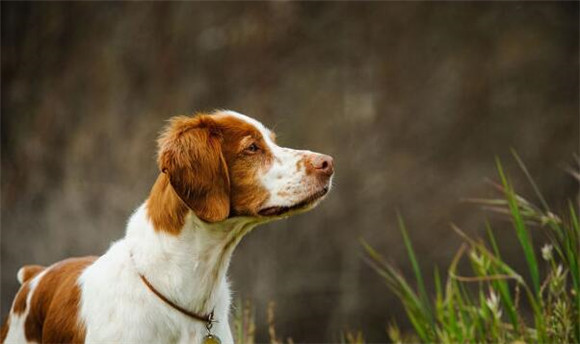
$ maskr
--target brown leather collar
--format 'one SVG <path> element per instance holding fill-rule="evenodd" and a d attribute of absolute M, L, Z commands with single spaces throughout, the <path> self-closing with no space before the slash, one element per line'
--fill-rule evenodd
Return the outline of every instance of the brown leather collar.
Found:
<path fill-rule="evenodd" d="M 158 297 L 167 304 L 176 310 L 189 317 L 198 321 L 206 323 L 206 327 L 210 329 L 213 322 L 215 322 L 214 317 L 214 312 L 212 311 L 209 315 L 203 316 L 189 311 L 177 305 L 171 301 L 157 290 L 143 275 L 139 273 L 141 279 L 148 288 L 150 290 Z"/>

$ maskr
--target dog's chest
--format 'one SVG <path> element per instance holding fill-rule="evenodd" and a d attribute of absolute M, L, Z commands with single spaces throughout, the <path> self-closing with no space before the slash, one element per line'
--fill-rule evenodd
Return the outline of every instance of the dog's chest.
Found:
<path fill-rule="evenodd" d="M 81 317 L 86 326 L 86 343 L 109 342 L 158 343 L 202 343 L 207 333 L 205 323 L 189 318 L 166 304 L 149 290 L 134 272 L 134 268 L 124 251 L 123 243 L 118 243 L 82 274 L 81 281 Z M 222 339 L 223 343 L 230 342 L 223 339 L 232 338 L 228 328 L 222 325 L 227 322 L 227 310 L 229 305 L 219 301 L 214 312 L 219 323 L 215 324 L 212 332 Z M 218 294 L 217 300 L 225 299 L 230 300 L 227 296 L 221 298 Z M 227 294 L 227 290 L 219 290 L 218 292 Z"/>

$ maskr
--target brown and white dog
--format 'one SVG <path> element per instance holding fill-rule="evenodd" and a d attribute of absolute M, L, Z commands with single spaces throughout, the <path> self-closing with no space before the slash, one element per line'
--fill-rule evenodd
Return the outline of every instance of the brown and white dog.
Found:
<path fill-rule="evenodd" d="M 18 279 L 22 284 L 1 333 L 2 342 L 13 343 L 45 342 L 50 343 L 88 342 L 94 343 L 202 343 L 208 332 L 205 321 L 212 312 L 215 322 L 210 332 L 225 343 L 234 343 L 228 321 L 230 293 L 226 275 L 232 252 L 243 236 L 257 225 L 313 208 L 330 190 L 334 170 L 332 157 L 307 151 L 279 147 L 275 142 L 275 135 L 256 120 L 232 111 L 220 111 L 210 114 L 172 118 L 159 139 L 158 165 L 161 171 L 147 200 L 134 212 L 128 223 L 125 238 L 115 242 L 102 257 L 71 258 L 47 267 L 29 265 L 19 269 Z"/>

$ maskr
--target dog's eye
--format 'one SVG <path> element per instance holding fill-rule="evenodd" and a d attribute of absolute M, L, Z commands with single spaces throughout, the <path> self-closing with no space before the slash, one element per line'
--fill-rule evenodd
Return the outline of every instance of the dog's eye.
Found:
<path fill-rule="evenodd" d="M 252 143 L 252 144 L 248 146 L 245 150 L 247 152 L 254 153 L 258 151 L 259 151 L 259 147 L 254 143 Z"/>

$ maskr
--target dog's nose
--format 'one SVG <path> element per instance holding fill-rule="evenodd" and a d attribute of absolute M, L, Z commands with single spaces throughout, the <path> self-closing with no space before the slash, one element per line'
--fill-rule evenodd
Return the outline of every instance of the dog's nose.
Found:
<path fill-rule="evenodd" d="M 317 154 L 312 157 L 310 161 L 313 168 L 316 172 L 323 175 L 330 176 L 334 173 L 334 167 L 333 158 L 330 156 L 321 154 Z"/>

